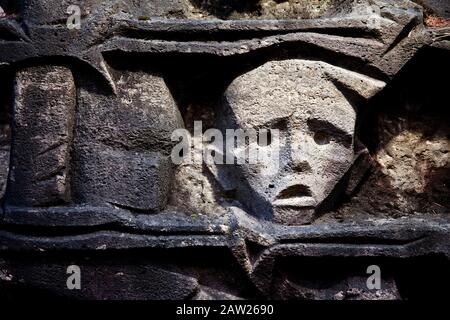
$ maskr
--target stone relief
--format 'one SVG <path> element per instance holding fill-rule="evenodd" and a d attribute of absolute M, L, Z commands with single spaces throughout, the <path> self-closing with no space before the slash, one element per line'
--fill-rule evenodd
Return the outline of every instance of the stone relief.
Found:
<path fill-rule="evenodd" d="M 94 299 L 398 299 L 419 297 L 448 279 L 450 228 L 449 220 L 450 134 L 446 84 L 433 75 L 435 69 L 443 75 L 449 71 L 450 25 L 446 25 L 448 8 L 432 1 L 382 0 L 291 1 L 253 0 L 244 1 L 202 0 L 102 1 L 0 0 L 0 100 L 0 248 L 4 254 L 0 261 L 0 297 L 28 294 Z M 194 134 L 194 122 L 202 121 L 204 131 L 215 128 L 225 134 L 227 129 L 278 129 L 280 143 L 278 160 L 255 164 L 173 163 L 171 153 L 177 142 L 172 139 L 173 131 L 184 128 Z M 87 284 L 79 291 L 66 291 L 66 266 L 79 264 Z M 375 263 L 383 270 L 383 289 L 373 291 L 366 287 L 366 268 Z M 78 5 L 82 12 L 80 29 L 68 29 L 66 23 L 68 5 Z M 419 280 L 414 288 L 408 279 L 433 269 L 436 283 Z M 425 23 L 436 15 L 445 23 L 437 27 Z M 276 148 L 271 138 L 264 149 Z"/>
<path fill-rule="evenodd" d="M 251 128 L 280 128 L 281 149 L 279 168 L 269 165 L 250 165 L 244 164 L 237 168 L 224 165 L 222 170 L 229 170 L 228 174 L 223 174 L 218 178 L 229 177 L 233 180 L 231 188 L 236 190 L 246 205 L 256 214 L 273 216 L 275 222 L 301 224 L 312 222 L 315 213 L 333 191 L 340 180 L 350 168 L 357 152 L 355 142 L 356 110 L 338 88 L 340 84 L 367 99 L 384 87 L 384 82 L 372 79 L 322 62 L 303 60 L 282 60 L 268 63 L 234 80 L 225 93 L 224 103 L 225 109 L 220 116 L 233 119 L 224 119 L 226 129 L 234 125 L 242 129 Z M 226 180 L 225 185 L 231 184 Z"/>

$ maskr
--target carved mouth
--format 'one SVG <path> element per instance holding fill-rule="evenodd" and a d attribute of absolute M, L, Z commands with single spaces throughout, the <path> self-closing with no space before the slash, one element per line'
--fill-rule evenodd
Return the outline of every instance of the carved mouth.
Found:
<path fill-rule="evenodd" d="M 311 208 L 316 206 L 316 202 L 312 195 L 310 188 L 308 186 L 297 184 L 299 185 L 293 185 L 281 191 L 278 195 L 273 203 L 274 206 L 281 207 L 293 207 L 302 208 L 309 207 Z"/>

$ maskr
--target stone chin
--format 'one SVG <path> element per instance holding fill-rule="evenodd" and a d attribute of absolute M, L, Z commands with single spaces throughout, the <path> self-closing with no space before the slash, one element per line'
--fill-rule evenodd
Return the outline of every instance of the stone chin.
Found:
<path fill-rule="evenodd" d="M 313 195 L 310 187 L 303 184 L 293 184 L 279 191 L 271 202 L 274 222 L 288 224 L 304 224 L 312 222 L 318 202 Z"/>
<path fill-rule="evenodd" d="M 273 222 L 288 225 L 303 225 L 307 224 L 312 223 L 315 218 L 316 211 L 316 207 L 297 207 L 283 206 L 279 206 L 273 205 Z"/>

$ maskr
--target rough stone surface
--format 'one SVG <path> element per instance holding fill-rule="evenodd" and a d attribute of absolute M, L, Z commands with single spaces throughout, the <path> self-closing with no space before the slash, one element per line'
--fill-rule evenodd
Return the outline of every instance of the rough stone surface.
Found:
<path fill-rule="evenodd" d="M 47 66 L 36 66 L 19 71 L 16 76 L 13 130 L 15 134 L 12 143 L 12 157 L 10 181 L 6 202 L 11 205 L 37 206 L 56 205 L 70 201 L 71 196 L 70 185 L 70 150 L 73 139 L 73 128 L 74 124 L 76 96 L 72 73 L 69 69 L 63 67 Z"/>
<path fill-rule="evenodd" d="M 6 184 L 9 170 L 10 148 L 10 128 L 8 124 L 3 124 L 0 128 L 0 156 L 0 198 L 3 198 L 6 188 Z"/>
<path fill-rule="evenodd" d="M 450 47 L 447 2 L 427 0 L 329 0 L 325 1 L 267 0 L 149 0 L 72 0 L 0 0 L 0 117 L 0 300 L 31 298 L 110 299 L 181 299 L 185 300 L 286 299 L 374 300 L 442 298 L 450 286 L 450 183 L 448 83 Z M 171 154 L 177 142 L 172 140 L 173 130 L 185 128 L 203 150 L 211 151 L 211 143 L 196 136 L 195 121 L 202 121 L 202 134 L 210 129 L 279 129 L 281 146 L 277 160 L 256 164 L 172 163 Z M 66 290 L 67 268 L 74 265 L 81 269 L 82 290 Z M 69 29 L 66 25 L 69 5 L 81 6 L 81 28 Z M 368 267 L 380 266 L 382 289 L 367 288 Z"/>
<path fill-rule="evenodd" d="M 439 16 L 448 19 L 450 19 L 450 4 L 448 1 L 436 0 L 416 0 L 414 1 L 423 6 L 427 13 Z"/>
<path fill-rule="evenodd" d="M 3 198 L 6 188 L 6 184 L 9 168 L 9 163 L 10 151 L 8 147 L 3 147 L 0 151 L 0 163 L 2 164 L 0 174 L 0 196 Z"/>
<path fill-rule="evenodd" d="M 313 0 L 302 1 L 296 0 L 277 1 L 271 0 L 226 1 L 222 0 L 186 0 L 185 5 L 187 13 L 187 17 L 199 19 L 213 17 L 223 19 L 246 19 L 250 18 L 269 19 L 299 19 L 297 18 L 309 19 L 332 16 L 351 9 L 351 1 L 343 0 L 327 0 L 323 1 Z"/>
<path fill-rule="evenodd" d="M 243 164 L 227 174 L 219 174 L 218 177 L 231 177 L 233 188 L 238 189 L 239 199 L 257 215 L 272 214 L 275 221 L 280 223 L 301 224 L 312 222 L 316 211 L 330 195 L 341 178 L 350 168 L 354 159 L 354 132 L 357 112 L 345 96 L 345 90 L 352 91 L 364 98 L 369 98 L 384 87 L 383 82 L 353 73 L 324 63 L 301 60 L 287 60 L 279 62 L 270 62 L 234 80 L 225 93 L 224 105 L 225 128 L 251 129 L 270 128 L 279 130 L 280 145 L 274 142 L 266 148 L 279 148 L 279 159 L 252 165 Z M 229 166 L 225 165 L 218 170 L 230 171 Z"/>
<path fill-rule="evenodd" d="M 173 165 L 170 159 L 171 143 L 170 138 L 173 130 L 183 127 L 181 116 L 169 91 L 162 78 L 148 73 L 123 71 L 117 73 L 117 95 L 116 99 L 90 91 L 90 88 L 80 90 L 77 120 L 77 134 L 74 149 L 75 164 L 74 173 L 74 190 L 77 202 L 102 205 L 112 205 L 131 209 L 152 211 L 163 209 L 167 202 L 173 174 Z"/>

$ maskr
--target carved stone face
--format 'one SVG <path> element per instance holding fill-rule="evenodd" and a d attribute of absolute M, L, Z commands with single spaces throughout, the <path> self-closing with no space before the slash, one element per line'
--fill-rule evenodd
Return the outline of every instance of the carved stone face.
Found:
<path fill-rule="evenodd" d="M 278 129 L 280 133 L 279 158 L 265 163 L 239 165 L 233 177 L 241 202 L 259 216 L 266 216 L 271 212 L 275 221 L 290 224 L 300 224 L 310 222 L 314 213 L 318 207 L 331 193 L 339 181 L 351 166 L 354 158 L 354 132 L 356 117 L 355 110 L 331 79 L 335 76 L 350 77 L 353 84 L 359 75 L 322 62 L 299 60 L 272 61 L 235 79 L 225 92 L 225 101 L 234 124 L 243 129 Z M 276 148 L 275 141 L 266 148 Z"/>

